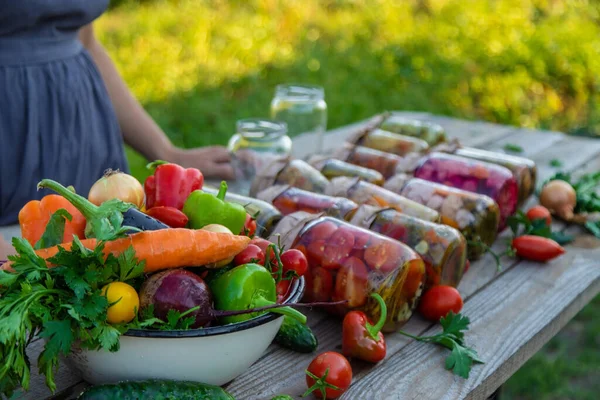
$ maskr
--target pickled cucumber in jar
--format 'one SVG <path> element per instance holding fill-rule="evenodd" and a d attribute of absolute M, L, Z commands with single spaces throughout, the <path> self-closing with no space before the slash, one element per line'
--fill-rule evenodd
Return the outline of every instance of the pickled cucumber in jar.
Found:
<path fill-rule="evenodd" d="M 293 160 L 279 160 L 272 163 L 258 173 L 254 180 L 250 189 L 250 195 L 255 197 L 257 193 L 265 189 L 274 185 L 286 184 L 316 193 L 323 193 L 328 183 L 327 178 L 320 173 L 320 172 L 303 160 L 295 159 Z"/>
<path fill-rule="evenodd" d="M 496 238 L 500 219 L 500 209 L 494 200 L 487 196 L 447 186 L 434 182 L 413 178 L 406 183 L 399 193 L 405 197 L 438 211 L 441 215 L 442 223 L 450 226 L 460 231 L 467 240 L 468 247 L 468 259 L 474 260 L 480 257 L 485 251 L 487 246 L 491 246 Z M 482 242 L 485 246 L 480 245 Z"/>
<path fill-rule="evenodd" d="M 491 197 L 499 205 L 501 218 L 498 230 L 504 229 L 508 217 L 514 214 L 517 208 L 518 192 L 518 184 L 511 171 L 504 167 L 498 165 L 445 153 L 434 152 L 427 155 L 422 159 L 414 172 L 415 177 Z"/>
<path fill-rule="evenodd" d="M 298 211 L 302 211 L 310 213 L 324 213 L 335 218 L 345 219 L 351 217 L 358 207 L 356 203 L 346 198 L 329 196 L 322 194 L 310 192 L 287 185 L 276 185 L 258 193 L 257 198 L 273 204 L 284 216 Z"/>
<path fill-rule="evenodd" d="M 369 148 L 402 156 L 415 152 L 418 153 L 423 153 L 427 151 L 429 147 L 428 143 L 424 140 L 417 137 L 404 135 L 379 129 L 375 129 L 368 132 L 364 132 L 350 139 L 351 143 Z"/>
<path fill-rule="evenodd" d="M 326 194 L 332 196 L 343 197 L 347 198 L 360 205 L 365 204 L 385 208 L 393 208 L 408 215 L 434 222 L 439 222 L 441 218 L 440 214 L 435 210 L 378 186 L 361 180 L 357 178 L 339 177 L 331 180 L 326 190 Z"/>
<path fill-rule="evenodd" d="M 378 171 L 386 179 L 393 176 L 398 170 L 413 171 L 422 155 L 418 153 L 411 153 L 403 157 L 393 154 L 361 146 L 347 146 L 335 154 L 335 158 L 360 166 Z"/>
<path fill-rule="evenodd" d="M 384 176 L 378 171 L 336 159 L 322 156 L 313 156 L 308 161 L 311 165 L 321 172 L 327 179 L 343 176 L 352 177 L 358 177 L 363 180 L 380 186 L 384 184 Z"/>
<path fill-rule="evenodd" d="M 265 238 L 271 234 L 275 225 L 283 216 L 273 205 L 264 201 L 254 198 L 239 195 L 231 192 L 227 192 L 225 198 L 226 201 L 236 203 L 243 206 L 251 217 L 255 218 L 257 226 L 255 234 L 257 236 Z M 205 185 L 202 190 L 205 192 L 217 195 L 220 190 Z"/>
<path fill-rule="evenodd" d="M 424 262 L 426 270 L 426 277 L 425 290 L 436 285 L 448 285 L 456 287 L 462 278 L 467 260 L 467 244 L 463 235 L 457 230 L 449 226 L 430 222 L 401 213 L 393 209 L 382 209 L 369 206 L 361 206 L 356 212 L 350 222 L 354 225 L 363 227 L 404 243 L 420 255 Z"/>
<path fill-rule="evenodd" d="M 458 156 L 491 163 L 503 166 L 510 170 L 513 174 L 518 184 L 518 198 L 517 207 L 522 206 L 526 199 L 533 194 L 536 185 L 537 173 L 537 168 L 534 161 L 525 158 L 473 148 L 466 147 L 457 149 L 454 154 Z"/>
<path fill-rule="evenodd" d="M 380 311 L 377 302 L 371 297 L 371 293 L 378 293 L 386 303 L 388 315 L 383 331 L 393 332 L 402 326 L 410 317 L 421 295 L 425 278 L 425 269 L 423 261 L 419 255 L 407 246 L 395 240 L 331 217 L 297 212 L 284 217 L 277 226 L 270 240 L 276 243 L 280 235 L 283 247 L 299 249 L 307 256 L 309 267 L 305 276 L 306 288 L 303 299 L 308 302 L 317 301 L 347 301 L 347 303 L 333 307 L 325 307 L 324 310 L 342 315 L 353 310 L 362 310 L 371 320 L 378 320 Z"/>
<path fill-rule="evenodd" d="M 419 138 L 424 140 L 431 146 L 447 141 L 445 130 L 438 124 L 406 118 L 399 115 L 393 114 L 386 118 L 380 126 L 380 129 L 396 133 Z"/>

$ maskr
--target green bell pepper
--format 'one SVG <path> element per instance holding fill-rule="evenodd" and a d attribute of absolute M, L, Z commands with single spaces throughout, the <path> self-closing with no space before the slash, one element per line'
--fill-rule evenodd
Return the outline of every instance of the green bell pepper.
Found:
<path fill-rule="evenodd" d="M 216 310 L 228 311 L 243 310 L 268 306 L 276 304 L 276 284 L 270 272 L 261 265 L 251 263 L 237 266 L 209 282 L 209 286 L 214 298 L 214 306 Z M 288 306 L 268 310 L 270 312 L 282 314 L 296 319 L 305 325 L 306 317 L 300 312 Z M 241 322 L 263 314 L 267 311 L 253 313 L 234 316 L 223 317 L 222 322 L 227 323 Z"/>
<path fill-rule="evenodd" d="M 244 225 L 246 218 L 246 211 L 242 205 L 235 203 L 225 202 L 225 197 L 227 189 L 226 181 L 222 181 L 219 192 L 216 196 L 201 190 L 196 190 L 191 193 L 186 200 L 183 207 L 183 212 L 189 219 L 188 226 L 193 229 L 200 229 L 209 224 L 219 224 L 225 226 L 235 235 L 240 234 Z"/>

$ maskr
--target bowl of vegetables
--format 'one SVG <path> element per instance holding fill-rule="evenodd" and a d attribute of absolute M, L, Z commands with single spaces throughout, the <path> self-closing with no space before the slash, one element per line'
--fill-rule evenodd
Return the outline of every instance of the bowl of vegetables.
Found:
<path fill-rule="evenodd" d="M 277 334 L 285 315 L 294 315 L 289 306 L 250 314 L 224 316 L 218 319 L 220 325 L 206 326 L 200 328 L 159 330 L 151 329 L 131 329 L 120 337 L 120 348 L 116 352 L 75 349 L 65 358 L 70 367 L 80 373 L 83 379 L 93 384 L 115 383 L 121 381 L 138 381 L 150 379 L 166 379 L 202 382 L 206 384 L 222 385 L 232 380 L 248 369 L 265 351 Z M 214 296 L 215 308 L 222 308 L 222 302 L 229 302 L 234 308 L 236 301 L 249 301 L 248 282 L 257 282 L 270 277 L 270 273 L 257 264 L 246 264 L 227 271 L 210 284 Z M 155 299 L 160 298 L 162 302 L 178 303 L 181 298 L 191 298 L 184 288 L 190 285 L 192 273 L 186 270 L 176 270 L 162 279 L 162 284 L 151 283 L 157 287 L 152 288 Z M 196 287 L 192 296 L 201 305 L 199 309 L 190 314 L 176 314 L 182 320 L 193 325 L 215 312 L 209 301 L 212 294 Z M 292 304 L 298 302 L 304 291 L 304 277 L 292 280 L 287 296 L 280 304 Z M 174 287 L 166 281 L 174 278 L 180 281 L 179 290 L 169 293 Z M 144 302 L 144 289 L 148 287 L 147 281 L 140 292 L 142 307 Z M 260 306 L 261 302 L 252 301 L 253 307 Z M 263 288 L 252 289 L 261 292 Z M 167 320 L 175 314 L 171 313 Z M 238 294 L 234 293 L 237 286 Z"/>

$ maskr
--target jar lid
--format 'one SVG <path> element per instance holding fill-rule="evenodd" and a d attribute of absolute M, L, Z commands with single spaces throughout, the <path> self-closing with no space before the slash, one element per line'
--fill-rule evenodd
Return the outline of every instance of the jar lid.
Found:
<path fill-rule="evenodd" d="M 356 211 L 352 218 L 349 222 L 354 225 L 368 229 L 370 228 L 377 214 L 383 210 L 382 208 L 370 205 L 361 205 Z"/>
<path fill-rule="evenodd" d="M 315 168 L 320 171 L 332 157 L 329 155 L 312 155 L 307 159 L 307 163 L 308 163 Z"/>
<path fill-rule="evenodd" d="M 324 213 L 314 214 L 302 211 L 297 211 L 282 218 L 274 229 L 268 240 L 274 243 L 279 243 L 287 249 L 291 247 L 296 238 L 307 224 L 312 221 L 324 216 Z"/>
<path fill-rule="evenodd" d="M 259 199 L 268 203 L 272 204 L 275 199 L 280 195 L 291 187 L 290 185 L 275 185 L 262 190 L 255 196 Z"/>
<path fill-rule="evenodd" d="M 357 177 L 337 177 L 332 179 L 331 179 L 326 189 L 325 194 L 331 196 L 348 198 L 348 194 L 352 187 L 357 184 L 361 179 Z"/>
<path fill-rule="evenodd" d="M 276 180 L 278 175 L 285 167 L 289 161 L 286 159 L 279 159 L 272 162 L 260 170 L 256 175 L 251 185 L 249 195 L 256 198 L 256 194 L 261 191 L 268 187 L 272 186 Z"/>
<path fill-rule="evenodd" d="M 398 173 L 390 178 L 384 183 L 383 187 L 386 189 L 395 193 L 400 193 L 405 184 L 412 178 L 412 176 L 404 173 Z"/>

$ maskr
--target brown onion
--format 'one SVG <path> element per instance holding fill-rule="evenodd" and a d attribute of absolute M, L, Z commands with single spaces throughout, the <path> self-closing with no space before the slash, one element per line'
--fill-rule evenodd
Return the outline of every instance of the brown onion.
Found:
<path fill-rule="evenodd" d="M 99 205 L 106 201 L 114 199 L 119 199 L 125 202 L 131 203 L 140 209 L 144 206 L 145 195 L 143 187 L 137 179 L 130 175 L 117 171 L 108 170 L 103 177 L 94 183 L 88 195 L 88 200 L 95 205 Z"/>
<path fill-rule="evenodd" d="M 548 209 L 552 213 L 565 220 L 569 221 L 573 219 L 574 213 L 573 213 L 576 203 L 576 193 L 573 187 L 568 182 L 561 180 L 552 180 L 545 184 L 540 193 L 540 204 Z"/>

